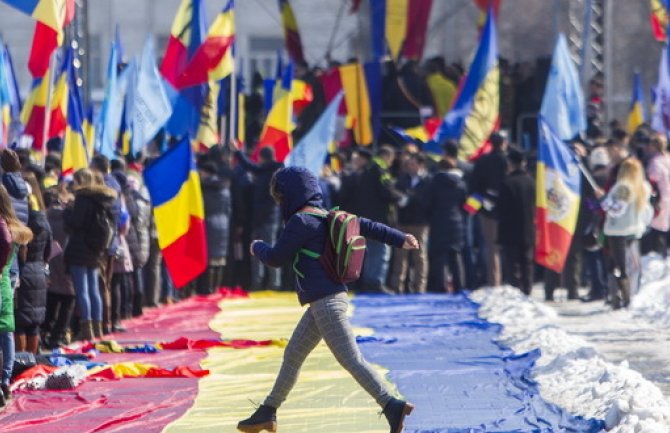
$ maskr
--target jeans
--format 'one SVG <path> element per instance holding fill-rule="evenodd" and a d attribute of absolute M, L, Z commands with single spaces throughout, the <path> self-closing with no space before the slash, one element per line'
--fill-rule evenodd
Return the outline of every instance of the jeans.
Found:
<path fill-rule="evenodd" d="M 2 385 L 9 385 L 12 376 L 12 372 L 15 359 L 15 351 L 14 332 L 0 332 L 0 348 L 2 352 Z"/>
<path fill-rule="evenodd" d="M 590 296 L 599 298 L 605 296 L 607 288 L 607 277 L 603 252 L 602 250 L 590 251 L 586 250 L 584 256 L 586 268 L 588 266 L 590 277 Z"/>
<path fill-rule="evenodd" d="M 70 272 L 75 290 L 80 313 L 80 319 L 83 321 L 92 321 L 101 322 L 103 317 L 102 310 L 102 300 L 98 283 L 98 269 L 78 266 L 71 266 Z"/>
<path fill-rule="evenodd" d="M 252 257 L 252 277 L 251 284 L 252 290 L 258 290 L 267 289 L 276 290 L 280 288 L 281 284 L 281 276 L 280 269 L 266 266 L 256 257 Z M 253 229 L 252 236 L 253 240 L 260 239 L 272 245 L 276 242 L 277 238 L 278 224 L 274 221 L 264 224 Z M 267 281 L 264 280 L 267 276 Z"/>
<path fill-rule="evenodd" d="M 362 286 L 364 290 L 380 290 L 384 285 L 389 268 L 391 253 L 391 248 L 387 245 L 377 241 L 368 239 L 365 258 L 364 260 L 362 273 L 360 279 Z"/>

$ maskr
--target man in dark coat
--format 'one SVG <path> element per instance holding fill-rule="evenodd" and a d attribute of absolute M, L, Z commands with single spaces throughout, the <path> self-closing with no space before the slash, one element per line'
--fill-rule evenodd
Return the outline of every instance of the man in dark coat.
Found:
<path fill-rule="evenodd" d="M 428 281 L 428 290 L 434 292 L 461 291 L 464 287 L 463 247 L 465 240 L 465 233 L 463 205 L 466 199 L 466 186 L 463 180 L 463 173 L 456 167 L 455 160 L 445 159 L 440 162 L 439 170 L 434 176 L 430 184 L 427 197 L 428 209 L 428 215 L 430 226 L 428 245 L 429 272 Z M 452 280 L 452 291 L 448 286 L 448 279 L 444 269 L 448 267 Z"/>
<path fill-rule="evenodd" d="M 395 150 L 389 146 L 383 146 L 379 149 L 376 157 L 370 158 L 370 153 L 365 151 L 358 151 L 359 156 L 367 160 L 367 163 L 358 177 L 355 190 L 354 209 L 357 215 L 380 222 L 386 225 L 391 225 L 395 223 L 394 208 L 403 197 L 401 193 L 394 188 L 393 180 L 389 171 L 395 158 Z M 390 262 L 391 248 L 382 243 L 371 239 L 367 245 L 365 261 L 358 288 L 363 291 L 377 292 L 386 291 L 385 284 Z"/>
<path fill-rule="evenodd" d="M 279 211 L 270 194 L 270 184 L 272 177 L 276 171 L 283 167 L 282 163 L 276 161 L 274 149 L 270 147 L 263 147 L 259 153 L 259 163 L 253 163 L 244 153 L 237 151 L 236 155 L 241 167 L 253 175 L 253 198 L 251 224 L 252 228 L 252 238 L 257 239 L 262 239 L 270 243 L 275 243 L 279 225 Z M 252 258 L 252 273 L 251 290 L 276 290 L 280 288 L 281 277 L 280 270 L 275 268 L 266 268 L 257 258 Z M 267 273 L 267 281 L 264 280 Z"/>
<path fill-rule="evenodd" d="M 427 190 L 430 181 L 425 171 L 425 157 L 419 153 L 414 153 L 409 155 L 404 164 L 403 170 L 395 184 L 395 188 L 408 198 L 400 202 L 398 212 L 398 227 L 401 231 L 411 234 L 417 238 L 421 244 L 425 244 L 428 231 L 427 206 Z M 407 273 L 407 285 L 410 293 L 424 293 L 426 289 L 428 261 L 426 248 L 415 250 L 394 250 L 392 270 L 389 280 L 389 288 L 399 293 L 404 293 L 406 284 L 405 277 Z"/>
<path fill-rule="evenodd" d="M 500 187 L 505 179 L 507 172 L 506 150 L 508 146 L 506 136 L 500 132 L 496 132 L 491 135 L 490 142 L 494 150 L 476 160 L 471 179 L 472 192 L 481 196 L 484 201 L 483 206 L 479 214 L 479 219 L 485 252 L 487 275 L 487 285 L 492 286 L 498 286 L 501 282 L 500 254 L 498 248 L 498 234 L 497 207 Z"/>
<path fill-rule="evenodd" d="M 501 186 L 497 209 L 498 213 L 499 229 L 498 240 L 501 246 L 501 252 L 503 279 L 505 283 L 518 288 L 528 296 L 531 292 L 533 281 L 533 251 L 535 235 L 535 182 L 527 172 L 525 156 L 522 152 L 516 149 L 512 149 L 508 152 L 509 174 Z"/>

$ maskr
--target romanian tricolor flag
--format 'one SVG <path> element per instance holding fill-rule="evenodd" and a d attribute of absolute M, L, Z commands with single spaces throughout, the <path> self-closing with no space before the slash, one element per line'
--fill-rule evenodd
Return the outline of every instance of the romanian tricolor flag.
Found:
<path fill-rule="evenodd" d="M 292 81 L 291 90 L 293 101 L 293 112 L 296 117 L 300 116 L 303 110 L 314 100 L 314 96 L 312 87 L 307 83 L 303 80 L 296 79 Z"/>
<path fill-rule="evenodd" d="M 178 80 L 181 75 L 186 69 L 204 40 L 205 32 L 205 21 L 203 0 L 183 0 L 174 19 L 164 58 L 160 68 L 161 74 L 172 87 L 168 92 L 173 96 L 169 97 L 173 102 L 173 113 L 166 126 L 167 133 L 177 137 L 188 135 L 192 137 L 196 135 L 200 121 L 200 111 L 207 94 L 207 85 L 203 84 L 186 88 L 180 88 Z"/>
<path fill-rule="evenodd" d="M 480 10 L 480 16 L 478 22 L 479 28 L 483 27 L 485 23 L 487 15 L 489 10 L 492 10 L 496 19 L 498 18 L 500 9 L 501 0 L 474 0 L 476 5 Z"/>
<path fill-rule="evenodd" d="M 218 119 L 219 119 L 218 105 L 217 101 L 220 91 L 221 86 L 219 81 L 210 81 L 208 85 L 209 88 L 207 97 L 201 111 L 201 119 L 194 143 L 198 149 L 203 150 L 209 149 L 220 142 Z"/>
<path fill-rule="evenodd" d="M 233 58 L 232 54 L 235 35 L 234 0 L 229 0 L 229 2 L 210 27 L 207 37 L 197 50 L 186 67 L 176 80 L 176 88 L 183 88 L 222 79 L 231 74 L 233 67 Z"/>
<path fill-rule="evenodd" d="M 65 107 L 65 111 L 67 122 L 64 138 L 62 160 L 62 172 L 64 176 L 70 175 L 79 170 L 88 166 L 89 156 L 83 125 L 84 121 L 84 116 L 82 103 L 76 83 L 76 77 L 71 55 L 67 55 L 71 62 L 68 65 L 66 86 L 68 99 Z"/>
<path fill-rule="evenodd" d="M 199 176 L 196 170 L 192 147 L 188 139 L 184 139 L 145 169 L 144 180 L 150 194 L 158 236 L 158 241 L 169 273 L 176 287 L 181 288 L 196 278 L 206 269 L 208 261 L 204 217 L 204 207 Z"/>
<path fill-rule="evenodd" d="M 627 129 L 630 134 L 635 132 L 639 126 L 645 122 L 645 107 L 641 74 L 636 72 L 633 78 L 633 91 L 632 98 L 627 120 Z"/>
<path fill-rule="evenodd" d="M 285 42 L 286 48 L 290 58 L 294 63 L 299 64 L 305 63 L 304 53 L 296 18 L 292 8 L 288 0 L 279 0 L 279 5 L 282 22 L 284 29 Z"/>
<path fill-rule="evenodd" d="M 484 199 L 480 194 L 471 194 L 467 199 L 464 205 L 463 204 L 463 208 L 468 214 L 474 215 L 479 212 L 483 205 Z"/>
<path fill-rule="evenodd" d="M 96 128 L 94 114 L 94 108 L 92 104 L 88 108 L 86 115 L 83 121 L 82 128 L 87 148 L 88 155 L 91 156 L 94 154 L 94 150 L 96 133 Z"/>
<path fill-rule="evenodd" d="M 452 108 L 447 114 L 432 141 L 433 147 L 439 148 L 439 144 L 448 139 L 454 139 L 460 143 L 460 157 L 464 159 L 473 159 L 487 151 L 489 135 L 499 127 L 499 93 L 500 77 L 498 65 L 498 46 L 496 36 L 496 28 L 494 15 L 489 14 L 482 33 L 479 47 L 460 92 Z"/>
<path fill-rule="evenodd" d="M 558 273 L 562 272 L 576 226 L 580 201 L 581 176 L 575 156 L 541 117 L 539 123 L 540 136 L 536 180 L 536 245 L 535 258 L 537 263 Z"/>
<path fill-rule="evenodd" d="M 63 135 L 67 124 L 66 118 L 68 97 L 67 72 L 67 65 L 73 61 L 67 59 L 73 54 L 68 50 L 58 73 L 51 101 L 50 112 L 50 120 L 46 135 L 44 131 L 46 120 L 46 107 L 49 97 L 49 86 L 51 75 L 48 70 L 44 77 L 33 79 L 33 87 L 21 113 L 21 121 L 25 125 L 24 134 L 33 136 L 33 149 L 40 152 L 44 144 L 44 140 Z"/>
<path fill-rule="evenodd" d="M 276 158 L 281 163 L 293 147 L 292 131 L 294 128 L 292 117 L 293 111 L 293 104 L 291 88 L 293 73 L 293 66 L 290 62 L 284 72 L 280 94 L 276 96 L 273 106 L 268 115 L 262 132 L 259 141 L 258 150 L 263 147 L 274 147 Z"/>
<path fill-rule="evenodd" d="M 75 4 L 74 0 L 59 0 L 55 2 L 58 9 L 58 22 L 56 28 L 40 19 L 36 23 L 28 65 L 30 71 L 33 77 L 43 77 L 49 67 L 50 60 L 55 50 L 63 44 L 64 37 L 64 33 L 63 29 L 71 23 L 74 18 L 75 10 Z"/>
<path fill-rule="evenodd" d="M 667 38 L 667 28 L 669 24 L 668 13 L 670 9 L 668 0 L 650 0 L 650 6 L 651 12 L 650 16 L 651 20 L 651 25 L 653 34 L 657 41 L 665 42 Z"/>
<path fill-rule="evenodd" d="M 433 1 L 429 0 L 371 0 L 370 7 L 373 57 L 378 60 L 385 55 L 387 46 L 393 59 L 398 59 L 401 53 L 408 59 L 418 60 L 422 57 L 425 44 L 425 39 Z"/>

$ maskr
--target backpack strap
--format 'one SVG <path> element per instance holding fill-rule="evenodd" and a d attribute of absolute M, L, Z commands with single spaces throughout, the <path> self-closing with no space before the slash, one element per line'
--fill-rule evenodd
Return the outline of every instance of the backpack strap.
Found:
<path fill-rule="evenodd" d="M 304 279 L 305 274 L 298 270 L 297 265 L 301 254 L 302 254 L 310 258 L 318 260 L 322 256 L 315 252 L 305 248 L 301 248 L 296 254 L 294 258 L 293 265 L 293 270 L 297 276 Z"/>
<path fill-rule="evenodd" d="M 309 207 L 305 207 L 297 212 L 297 214 L 302 214 L 309 215 L 321 218 L 327 218 L 329 212 L 319 208 L 308 206 Z"/>

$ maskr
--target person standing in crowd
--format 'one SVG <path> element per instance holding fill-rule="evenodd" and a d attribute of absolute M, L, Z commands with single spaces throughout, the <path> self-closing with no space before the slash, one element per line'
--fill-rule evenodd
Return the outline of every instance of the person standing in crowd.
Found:
<path fill-rule="evenodd" d="M 29 187 L 30 193 L 29 197 L 30 205 L 28 228 L 32 231 L 33 237 L 25 252 L 19 260 L 21 265 L 20 283 L 17 291 L 15 311 L 16 327 L 15 336 L 17 352 L 30 352 L 36 354 L 39 348 L 40 326 L 45 321 L 47 300 L 47 264 L 51 254 L 52 232 L 45 211 L 45 207 L 38 180 L 32 172 L 24 172 L 23 175 Z"/>
<path fill-rule="evenodd" d="M 112 313 L 111 284 L 114 258 L 119 252 L 120 244 L 118 232 L 121 227 L 121 215 L 123 207 L 121 188 L 114 176 L 110 173 L 111 167 L 109 159 L 103 155 L 99 154 L 93 157 L 89 165 L 91 171 L 101 176 L 105 185 L 116 193 L 111 209 L 115 224 L 112 242 L 107 249 L 106 254 L 101 257 L 99 265 L 99 276 L 100 280 L 98 284 L 103 303 L 102 312 L 103 316 L 102 327 L 103 333 L 107 334 L 111 332 L 112 326 L 112 322 L 111 311 Z"/>
<path fill-rule="evenodd" d="M 15 328 L 14 305 L 14 286 L 11 280 L 11 271 L 12 263 L 17 260 L 17 252 L 19 248 L 24 248 L 32 239 L 32 232 L 17 217 L 12 206 L 12 202 L 5 186 L 0 186 L 0 265 L 2 265 L 2 275 L 0 279 L 0 348 L 2 352 L 2 371 L 0 387 L 0 406 L 4 406 L 11 395 L 9 387 L 15 360 L 15 348 L 13 334 Z"/>
<path fill-rule="evenodd" d="M 207 161 L 199 165 L 198 170 L 200 175 L 204 206 L 204 212 L 207 236 L 208 268 L 198 279 L 197 288 L 197 294 L 204 295 L 213 293 L 222 286 L 228 252 L 231 209 L 230 182 L 219 178 L 217 168 L 213 162 Z"/>
<path fill-rule="evenodd" d="M 509 173 L 501 187 L 498 206 L 499 225 L 501 229 L 498 234 L 498 239 L 501 246 L 501 254 L 503 277 L 503 282 L 519 289 L 526 295 L 530 295 L 533 283 L 535 228 L 535 182 L 526 169 L 526 158 L 522 151 L 512 148 L 508 151 Z"/>
<path fill-rule="evenodd" d="M 114 214 L 114 209 L 117 198 L 116 191 L 106 186 L 101 178 L 88 169 L 81 169 L 75 173 L 73 182 L 75 198 L 74 203 L 65 210 L 64 219 L 69 238 L 65 251 L 65 260 L 75 289 L 80 317 L 80 334 L 83 340 L 91 340 L 102 335 L 103 306 L 99 284 L 99 262 L 105 258 L 116 229 L 116 220 Z"/>
<path fill-rule="evenodd" d="M 455 159 L 445 158 L 439 162 L 439 170 L 433 177 L 427 190 L 428 216 L 430 227 L 428 239 L 428 255 L 429 265 L 428 288 L 429 292 L 457 292 L 464 289 L 464 279 L 463 248 L 465 240 L 465 224 L 463 206 L 465 202 L 467 191 L 462 171 L 457 168 Z M 452 283 L 450 288 L 445 268 L 448 268 Z"/>
<path fill-rule="evenodd" d="M 581 302 L 591 302 L 604 299 L 607 292 L 607 277 L 602 240 L 603 215 L 600 206 L 600 201 L 597 197 L 606 186 L 609 174 L 608 168 L 610 161 L 607 151 L 604 146 L 598 146 L 592 150 L 588 160 L 592 176 L 596 183 L 597 191 L 589 184 L 582 199 L 583 203 L 582 207 L 585 211 L 585 220 L 582 243 L 584 250 L 584 261 L 589 273 L 590 282 L 588 294 L 581 298 Z"/>
<path fill-rule="evenodd" d="M 128 190 L 127 181 L 127 176 L 125 172 L 125 166 L 113 171 L 112 175 L 116 180 L 120 188 L 122 205 L 116 236 L 117 243 L 112 260 L 112 276 L 110 289 L 111 291 L 111 332 L 125 332 L 126 330 L 121 324 L 121 320 L 128 319 L 132 316 L 133 294 L 133 262 L 127 238 L 131 231 L 131 223 L 128 205 L 125 200 L 124 191 Z"/>
<path fill-rule="evenodd" d="M 133 269 L 132 274 L 132 286 L 133 290 L 132 303 L 132 316 L 137 317 L 142 315 L 145 299 L 144 270 L 149 260 L 150 253 L 151 205 L 148 192 L 142 183 L 141 175 L 133 170 L 128 170 L 126 186 L 123 190 L 124 197 L 130 220 L 130 224 L 127 239 Z"/>
<path fill-rule="evenodd" d="M 368 159 L 362 171 L 358 177 L 356 187 L 354 191 L 354 207 L 357 215 L 388 225 L 393 225 L 395 221 L 394 206 L 398 204 L 403 195 L 394 188 L 393 180 L 389 171 L 395 159 L 395 152 L 392 147 L 385 145 L 380 147 L 376 157 Z M 384 243 L 370 240 L 367 245 L 367 249 L 362 273 L 359 282 L 359 290 L 367 292 L 387 292 L 385 285 L 388 272 L 391 252 L 390 247 Z M 371 154 L 363 151 L 358 151 L 359 156 L 366 158 Z"/>
<path fill-rule="evenodd" d="M 667 152 L 667 139 L 664 133 L 654 133 L 646 143 L 645 149 L 645 153 L 647 157 L 647 177 L 655 194 L 655 214 L 651 224 L 651 229 L 643 238 L 642 243 L 645 244 L 644 253 L 651 251 L 655 252 L 665 258 L 667 255 L 667 243 L 668 231 L 670 231 L 670 156 Z"/>
<path fill-rule="evenodd" d="M 43 341 L 50 350 L 69 343 L 67 336 L 71 319 L 75 306 L 75 293 L 71 278 L 67 272 L 62 252 L 52 251 L 52 258 L 49 263 L 49 271 L 46 316 L 43 327 Z M 45 193 L 44 197 L 48 220 L 52 231 L 54 246 L 60 249 L 67 244 L 68 237 L 65 229 L 64 218 L 65 204 L 71 201 L 71 196 L 59 193 L 58 187 L 50 187 Z"/>
<path fill-rule="evenodd" d="M 651 192 L 651 188 L 644 178 L 644 173 L 641 163 L 633 158 L 628 158 L 622 162 L 618 171 L 617 180 L 602 202 L 602 208 L 606 212 L 604 230 L 609 251 L 609 271 L 615 282 L 614 286 L 610 288 L 612 307 L 616 309 L 628 307 L 631 299 L 631 270 L 627 264 L 627 257 L 639 257 L 639 253 L 634 250 L 638 248 L 636 240 L 640 238 L 653 217 L 653 210 L 649 202 Z"/>
<path fill-rule="evenodd" d="M 429 182 L 425 169 L 425 157 L 419 153 L 411 153 L 403 163 L 403 171 L 396 182 L 395 188 L 406 197 L 399 203 L 398 218 L 398 229 L 403 232 L 411 234 L 422 244 L 426 243 L 428 231 L 427 208 L 427 190 Z M 422 293 L 426 291 L 428 261 L 425 248 L 416 250 L 395 250 L 393 256 L 392 272 L 389 279 L 389 285 L 391 289 L 401 294 L 405 292 L 406 286 L 410 293 Z"/>
<path fill-rule="evenodd" d="M 486 261 L 487 277 L 487 285 L 492 286 L 499 286 L 501 282 L 501 268 L 498 244 L 498 232 L 497 209 L 499 190 L 505 179 L 507 172 L 507 163 L 506 152 L 508 145 L 507 138 L 503 132 L 494 132 L 489 139 L 493 150 L 477 159 L 473 168 L 471 189 L 473 193 L 478 194 L 483 200 L 483 206 L 478 215 Z"/>
<path fill-rule="evenodd" d="M 270 243 L 274 243 L 279 229 L 279 211 L 269 192 L 270 182 L 275 172 L 283 167 L 282 163 L 276 161 L 274 149 L 270 147 L 262 147 L 259 152 L 259 164 L 253 162 L 243 153 L 237 150 L 236 155 L 241 167 L 253 174 L 252 237 L 258 239 L 263 239 Z M 280 270 L 276 268 L 265 268 L 258 259 L 252 258 L 251 290 L 276 290 L 280 289 L 281 277 Z"/>
<path fill-rule="evenodd" d="M 309 306 L 297 326 L 285 350 L 283 362 L 273 387 L 263 404 L 248 418 L 239 422 L 237 429 L 243 432 L 276 431 L 277 425 L 276 411 L 286 399 L 297 381 L 300 369 L 307 357 L 320 341 L 324 340 L 338 361 L 375 400 L 379 404 L 391 427 L 392 432 L 402 432 L 404 419 L 415 408 L 411 404 L 393 397 L 391 390 L 364 359 L 359 349 L 347 315 L 348 305 L 347 286 L 330 278 L 319 260 L 301 255 L 295 264 L 305 276 L 296 278 L 296 290 L 301 304 Z M 306 214 L 306 208 L 314 212 L 327 213 L 323 208 L 318 180 L 308 169 L 291 167 L 278 171 L 272 181 L 272 195 L 280 206 L 285 227 L 276 244 L 270 245 L 260 240 L 253 241 L 250 247 L 252 254 L 270 266 L 280 266 L 293 260 L 301 249 L 323 251 L 327 237 L 328 224 L 325 218 L 312 214 Z M 421 246 L 414 237 L 379 223 L 360 217 L 361 235 L 399 248 L 416 249 Z"/>

